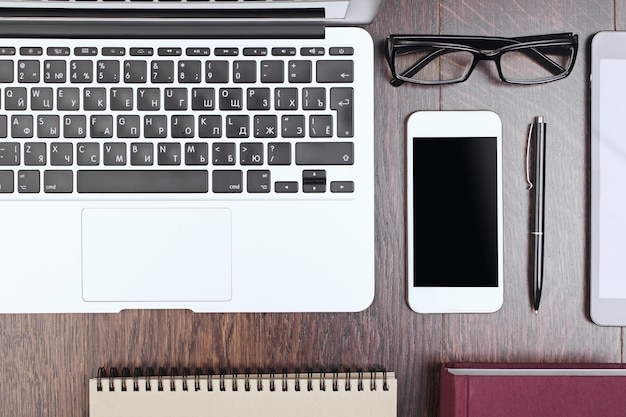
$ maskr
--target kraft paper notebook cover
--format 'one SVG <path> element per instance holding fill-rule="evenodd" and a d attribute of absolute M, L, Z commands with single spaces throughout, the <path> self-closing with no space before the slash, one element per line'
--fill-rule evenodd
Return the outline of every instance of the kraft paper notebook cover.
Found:
<path fill-rule="evenodd" d="M 312 417 L 338 416 L 347 417 L 395 417 L 397 413 L 397 388 L 395 374 L 382 372 L 273 374 L 159 376 L 145 377 L 136 372 L 135 376 L 107 377 L 100 371 L 99 376 L 89 381 L 89 417 L 169 417 L 173 416 L 204 417 L 209 415 L 235 417 L 279 417 L 283 416 Z"/>
<path fill-rule="evenodd" d="M 626 413 L 626 364 L 507 364 L 485 363 L 448 363 L 443 366 L 441 372 L 440 397 L 440 417 L 548 417 L 587 417 L 591 416 L 614 417 L 623 417 Z"/>

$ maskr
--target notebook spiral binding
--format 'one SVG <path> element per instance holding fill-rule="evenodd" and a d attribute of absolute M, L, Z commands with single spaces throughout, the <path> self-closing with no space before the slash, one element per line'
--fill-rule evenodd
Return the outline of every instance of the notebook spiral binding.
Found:
<path fill-rule="evenodd" d="M 99 367 L 97 375 L 97 391 L 104 391 L 107 387 L 109 391 L 116 391 L 115 381 L 119 381 L 120 391 L 153 391 L 177 391 L 177 381 L 182 381 L 182 391 L 239 391 L 239 381 L 243 380 L 243 391 L 251 391 L 254 385 L 257 391 L 268 389 L 272 391 L 278 390 L 289 391 L 289 381 L 293 380 L 293 391 L 313 391 L 316 387 L 321 391 L 331 390 L 336 391 L 342 390 L 351 391 L 353 387 L 353 373 L 349 371 L 318 372 L 294 373 L 283 372 L 278 374 L 274 372 L 264 373 L 260 371 L 255 374 L 246 372 L 241 375 L 235 371 L 228 374 L 223 372 L 216 374 L 203 372 L 200 368 L 195 368 L 193 376 L 188 368 L 184 368 L 181 376 L 176 368 L 171 368 L 169 375 L 164 367 L 159 368 L 158 373 L 154 374 L 154 368 L 135 368 L 132 375 L 129 368 L 125 367 L 118 374 L 118 369 L 114 367 L 110 368 L 108 376 L 105 367 Z M 356 390 L 361 391 L 367 390 L 376 391 L 379 387 L 377 383 L 382 381 L 382 391 L 389 391 L 386 370 L 376 371 L 368 371 L 356 370 Z"/>

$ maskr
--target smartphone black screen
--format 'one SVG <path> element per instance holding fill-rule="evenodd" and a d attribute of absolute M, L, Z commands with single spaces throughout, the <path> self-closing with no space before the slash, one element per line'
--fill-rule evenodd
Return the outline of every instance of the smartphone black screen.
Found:
<path fill-rule="evenodd" d="M 497 137 L 471 137 L 467 138 L 413 138 L 413 185 L 414 287 L 498 287 L 498 194 Z"/>

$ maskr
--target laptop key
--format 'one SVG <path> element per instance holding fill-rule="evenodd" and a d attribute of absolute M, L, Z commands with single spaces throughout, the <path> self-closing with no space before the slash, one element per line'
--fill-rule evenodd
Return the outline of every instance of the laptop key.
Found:
<path fill-rule="evenodd" d="M 268 60 L 264 61 L 261 61 L 261 82 L 266 83 L 282 83 L 284 79 L 284 62 L 279 60 Z"/>
<path fill-rule="evenodd" d="M 201 61 L 179 61 L 178 66 L 178 81 L 181 83 L 200 83 L 202 80 L 202 65 Z"/>
<path fill-rule="evenodd" d="M 208 165 L 208 144 L 205 142 L 191 142 L 184 145 L 185 149 L 185 165 Z"/>
<path fill-rule="evenodd" d="M 235 144 L 226 142 L 214 142 L 212 145 L 212 161 L 213 165 L 234 165 L 236 161 L 235 156 Z"/>
<path fill-rule="evenodd" d="M 151 79 L 153 83 L 173 83 L 174 79 L 174 61 L 152 61 L 151 66 Z"/>
<path fill-rule="evenodd" d="M 79 142 L 76 147 L 77 151 L 76 158 L 78 166 L 87 165 L 99 165 L 100 161 L 100 153 L 99 144 L 94 142 Z"/>
<path fill-rule="evenodd" d="M 353 89 L 351 88 L 341 87 L 343 88 L 331 88 L 330 97 L 330 108 L 337 111 L 337 136 L 342 137 L 354 137 L 354 116 L 353 93 Z"/>
<path fill-rule="evenodd" d="M 93 80 L 93 61 L 81 60 L 74 60 L 70 62 L 70 81 L 73 83 L 91 83 Z"/>
<path fill-rule="evenodd" d="M 351 83 L 354 79 L 354 62 L 351 60 L 319 60 L 316 65 L 316 78 L 319 83 Z"/>
<path fill-rule="evenodd" d="M 286 138 L 299 138 L 304 137 L 305 129 L 305 115 L 289 115 L 287 116 L 282 116 L 281 121 L 281 128 L 282 136 Z"/>
<path fill-rule="evenodd" d="M 79 56 L 94 56 L 98 54 L 98 49 L 94 47 L 75 47 L 74 50 L 74 55 Z"/>
<path fill-rule="evenodd" d="M 18 185 L 17 189 L 19 193 L 39 193 L 40 189 L 40 172 L 37 170 L 19 170 L 18 173 Z"/>
<path fill-rule="evenodd" d="M 180 165 L 182 157 L 181 156 L 181 144 L 176 142 L 172 142 L 166 143 L 165 142 L 157 144 L 158 154 L 158 165 Z"/>
<path fill-rule="evenodd" d="M 300 142 L 296 144 L 296 165 L 352 165 L 354 162 L 354 144 L 351 142 Z"/>
<path fill-rule="evenodd" d="M 100 83 L 119 83 L 120 65 L 119 61 L 113 60 L 102 60 L 97 62 L 97 81 Z"/>
<path fill-rule="evenodd" d="M 252 193 L 269 193 L 271 185 L 271 174 L 269 170 L 249 170 L 247 173 L 247 192 Z"/>
<path fill-rule="evenodd" d="M 126 147 L 126 143 L 113 142 L 109 142 L 103 144 L 103 163 L 108 166 L 113 165 L 115 166 L 126 165 L 126 155 L 127 151 Z"/>
<path fill-rule="evenodd" d="M 20 165 L 20 143 L 16 142 L 0 142 L 0 166 L 5 166 Z"/>
<path fill-rule="evenodd" d="M 150 47 L 144 48 L 140 48 L 134 47 L 136 48 L 130 48 L 130 55 L 133 56 L 151 56 L 155 53 L 154 52 L 153 48 L 148 48 Z"/>
<path fill-rule="evenodd" d="M 147 83 L 147 62 L 142 60 L 128 60 L 124 62 L 124 82 L 129 83 Z"/>
<path fill-rule="evenodd" d="M 44 142 L 26 142 L 24 145 L 24 165 L 29 166 L 45 165 L 47 162 L 47 144 Z"/>
<path fill-rule="evenodd" d="M 65 61 L 59 60 L 48 60 L 44 62 L 44 81 L 47 83 L 66 83 L 66 65 Z"/>
<path fill-rule="evenodd" d="M 74 111 L 79 110 L 80 106 L 80 92 L 78 88 L 59 88 L 57 91 L 57 110 L 67 110 Z"/>
<path fill-rule="evenodd" d="M 178 56 L 182 55 L 182 48 L 176 48 L 178 47 L 172 48 L 165 48 L 161 47 L 163 48 L 158 48 L 157 53 L 158 51 L 158 55 L 163 56 Z"/>
<path fill-rule="evenodd" d="M 273 56 L 295 56 L 296 54 L 296 48 L 290 47 L 273 47 L 271 51 Z"/>
<path fill-rule="evenodd" d="M 242 193 L 242 170 L 215 170 L 212 175 L 213 183 L 213 193 Z"/>
<path fill-rule="evenodd" d="M 33 138 L 33 115 L 27 115 L 21 114 L 12 116 L 11 121 L 11 134 L 13 138 Z"/>
<path fill-rule="evenodd" d="M 73 193 L 73 172 L 70 170 L 45 170 L 44 173 L 44 193 Z"/>
<path fill-rule="evenodd" d="M 321 193 L 326 192 L 326 170 L 304 170 L 302 177 L 302 186 L 303 192 L 308 193 Z"/>
<path fill-rule="evenodd" d="M 297 193 L 298 191 L 298 182 L 294 181 L 279 181 L 275 182 L 275 192 L 278 193 Z"/>
<path fill-rule="evenodd" d="M 33 60 L 19 60 L 18 63 L 18 81 L 21 83 L 38 83 L 40 79 L 40 66 L 39 61 Z"/>
<path fill-rule="evenodd" d="M 31 100 L 31 110 L 45 110 L 49 111 L 53 110 L 53 88 L 32 88 L 30 92 Z"/>
<path fill-rule="evenodd" d="M 64 138 L 85 138 L 87 129 L 86 128 L 86 115 L 66 115 L 63 119 L 63 134 Z"/>
<path fill-rule="evenodd" d="M 233 66 L 233 81 L 236 83 L 252 83 L 256 82 L 256 75 L 257 71 L 256 66 L 256 61 L 234 61 Z"/>
<path fill-rule="evenodd" d="M 140 124 L 140 115 L 129 115 L 125 116 L 119 115 L 117 117 L 117 137 L 122 138 L 139 138 Z"/>
<path fill-rule="evenodd" d="M 164 102 L 164 106 L 165 110 L 187 110 L 188 106 L 188 92 L 186 88 L 165 88 Z"/>
<path fill-rule="evenodd" d="M 159 110 L 161 106 L 160 89 L 156 88 L 137 88 L 137 106 L 138 110 Z"/>
<path fill-rule="evenodd" d="M 204 170 L 78 170 L 77 175 L 77 193 L 208 193 L 208 172 Z"/>
<path fill-rule="evenodd" d="M 220 110 L 243 110 L 243 90 L 240 88 L 223 88 L 219 90 L 219 104 Z"/>
<path fill-rule="evenodd" d="M 288 81 L 291 83 L 310 83 L 312 79 L 312 64 L 310 60 L 293 60 L 288 62 L 287 69 L 288 67 Z"/>
<path fill-rule="evenodd" d="M 73 146 L 71 143 L 61 142 L 52 142 L 50 145 L 50 161 L 51 165 L 56 166 L 68 166 L 72 165 L 73 161 Z"/>
<path fill-rule="evenodd" d="M 66 47 L 48 47 L 46 50 L 47 55 L 52 56 L 69 56 L 70 54 L 70 48 Z"/>
<path fill-rule="evenodd" d="M 130 157 L 131 165 L 136 166 L 149 166 L 153 165 L 153 143 L 145 143 L 137 142 L 130 144 Z"/>
<path fill-rule="evenodd" d="M 14 193 L 14 172 L 11 170 L 0 170 L 0 193 Z"/>
<path fill-rule="evenodd" d="M 91 138 L 111 138 L 113 135 L 113 117 L 110 115 L 97 115 L 95 116 L 91 116 L 90 121 L 90 134 Z"/>
<path fill-rule="evenodd" d="M 267 144 L 268 154 L 268 165 L 291 165 L 291 143 L 287 142 L 272 142 Z"/>
<path fill-rule="evenodd" d="M 228 70 L 229 66 L 228 61 L 207 61 L 205 67 L 206 83 L 224 83 L 228 82 L 229 74 Z"/>
<path fill-rule="evenodd" d="M 214 52 L 216 56 L 238 56 L 239 54 L 239 49 L 237 48 L 215 48 Z"/>
<path fill-rule="evenodd" d="M 111 110 L 133 110 L 133 90 L 130 88 L 110 88 L 110 106 Z"/>
<path fill-rule="evenodd" d="M 21 47 L 20 50 L 20 55 L 33 56 L 41 56 L 43 53 L 43 48 L 39 47 Z"/>
<path fill-rule="evenodd" d="M 264 163 L 263 152 L 263 144 L 258 142 L 240 143 L 240 165 L 261 165 Z"/>
<path fill-rule="evenodd" d="M 43 115 L 37 116 L 37 137 L 42 138 L 58 138 L 60 133 L 59 116 L 57 115 L 51 115 Z"/>
<path fill-rule="evenodd" d="M 85 88 L 83 91 L 83 104 L 84 110 L 90 110 L 101 111 L 106 110 L 107 106 L 106 93 L 106 88 Z"/>
<path fill-rule="evenodd" d="M 9 83 L 13 82 L 14 77 L 13 74 L 13 61 L 11 60 L 0 60 L 0 83 Z"/>
<path fill-rule="evenodd" d="M 123 47 L 104 47 L 106 48 L 102 48 L 102 55 L 105 56 L 124 56 L 127 50 Z"/>
<path fill-rule="evenodd" d="M 214 110 L 215 106 L 215 90 L 212 88 L 194 88 L 192 91 L 192 110 Z"/>
<path fill-rule="evenodd" d="M 5 89 L 4 96 L 5 100 L 4 104 L 6 110 L 26 110 L 27 94 L 26 88 L 22 87 L 8 87 Z"/>
<path fill-rule="evenodd" d="M 330 185 L 332 194 L 333 193 L 350 193 L 354 192 L 354 182 L 352 181 L 332 181 Z"/>

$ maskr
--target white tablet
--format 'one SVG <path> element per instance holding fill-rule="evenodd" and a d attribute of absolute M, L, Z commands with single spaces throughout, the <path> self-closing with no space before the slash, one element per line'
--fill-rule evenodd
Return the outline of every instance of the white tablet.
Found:
<path fill-rule="evenodd" d="M 611 326 L 626 326 L 626 32 L 600 32 L 593 37 L 591 45 L 591 144 L 590 241 L 590 311 L 592 320 L 597 324 Z"/>
<path fill-rule="evenodd" d="M 408 251 L 407 274 L 408 303 L 413 310 L 420 313 L 484 313 L 497 311 L 503 302 L 502 130 L 500 118 L 494 112 L 480 111 L 425 111 L 412 114 L 408 120 L 407 131 L 407 234 Z"/>

